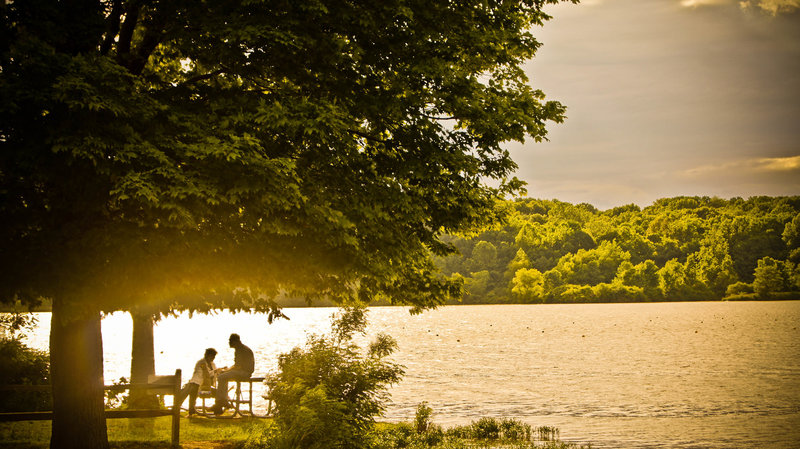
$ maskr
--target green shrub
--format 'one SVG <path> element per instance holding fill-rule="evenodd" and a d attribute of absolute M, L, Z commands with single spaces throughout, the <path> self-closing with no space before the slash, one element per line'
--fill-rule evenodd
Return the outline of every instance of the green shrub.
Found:
<path fill-rule="evenodd" d="M 274 440 L 276 439 L 277 431 L 277 427 L 273 421 L 256 421 L 249 430 L 248 435 L 245 441 L 241 446 L 241 449 L 260 449 L 269 448 Z"/>
<path fill-rule="evenodd" d="M 417 433 L 412 425 L 408 423 L 399 423 L 388 426 L 390 427 L 379 430 L 375 430 L 372 434 L 372 447 L 375 449 L 403 449 L 411 447 L 414 443 Z"/>
<path fill-rule="evenodd" d="M 506 442 L 526 442 L 531 441 L 534 432 L 532 426 L 515 419 L 506 418 L 501 420 L 493 418 L 485 417 L 473 422 L 468 426 L 458 426 L 450 428 L 445 432 L 447 436 L 454 439 L 473 440 L 498 440 L 502 439 Z"/>
<path fill-rule="evenodd" d="M 500 423 L 500 427 L 503 439 L 510 441 L 527 441 L 531 440 L 532 434 L 532 426 L 515 419 L 505 418 Z"/>
<path fill-rule="evenodd" d="M 644 295 L 643 289 L 639 287 L 610 283 L 602 283 L 591 287 L 598 302 L 636 302 L 643 301 L 647 299 Z"/>
<path fill-rule="evenodd" d="M 431 425 L 424 433 L 418 434 L 417 441 L 421 442 L 424 447 L 435 447 L 439 446 L 445 442 L 445 434 L 441 427 L 436 425 Z"/>
<path fill-rule="evenodd" d="M 399 381 L 403 373 L 402 367 L 385 359 L 396 349 L 396 342 L 388 335 L 379 335 L 365 353 L 352 341 L 355 333 L 363 334 L 366 327 L 365 309 L 349 307 L 333 318 L 331 336 L 310 336 L 305 346 L 296 348 L 278 357 L 278 373 L 268 376 L 266 383 L 276 408 L 275 421 L 277 430 L 270 439 L 272 447 L 302 449 L 367 448 L 369 444 L 367 436 L 374 424 L 374 419 L 384 411 L 390 385 Z"/>
<path fill-rule="evenodd" d="M 556 441 L 559 437 L 560 432 L 558 428 L 547 426 L 536 427 L 536 432 L 539 440 L 546 441 Z"/>
<path fill-rule="evenodd" d="M 754 289 L 752 284 L 746 283 L 741 281 L 729 285 L 726 290 L 726 296 L 733 296 L 745 294 L 750 294 L 754 293 Z"/>
<path fill-rule="evenodd" d="M 372 434 L 372 449 L 464 449 L 468 448 L 495 449 L 591 449 L 591 444 L 585 447 L 570 443 L 565 443 L 559 440 L 559 429 L 552 427 L 533 427 L 515 419 L 506 419 L 482 418 L 466 426 L 453 426 L 444 431 L 438 426 L 431 426 L 426 432 L 418 433 L 412 423 L 380 424 Z"/>
<path fill-rule="evenodd" d="M 420 433 L 427 431 L 431 424 L 431 418 L 433 413 L 433 409 L 427 405 L 427 402 L 421 402 L 417 408 L 415 416 L 415 427 L 417 432 Z"/>
<path fill-rule="evenodd" d="M 473 439 L 473 431 L 472 426 L 454 426 L 449 428 L 445 432 L 446 436 L 455 439 Z"/>
<path fill-rule="evenodd" d="M 25 337 L 23 330 L 32 328 L 36 321 L 33 315 L 16 313 L 3 316 L 0 322 L 1 335 L 0 342 L 0 385 L 49 385 L 49 356 L 48 352 L 32 349 L 22 342 Z M 49 391 L 8 391 L 0 395 L 0 411 L 7 412 L 13 412 L 50 410 L 52 406 L 51 395 Z"/>
<path fill-rule="evenodd" d="M 754 293 L 744 293 L 742 294 L 730 295 L 723 298 L 723 301 L 755 301 L 760 299 L 758 295 Z"/>
<path fill-rule="evenodd" d="M 495 440 L 499 439 L 500 433 L 500 424 L 496 419 L 492 418 L 484 417 L 472 423 L 473 436 L 475 439 L 490 440 Z"/>
<path fill-rule="evenodd" d="M 467 446 L 465 442 L 460 439 L 452 437 L 444 432 L 440 426 L 432 425 L 424 432 L 417 432 L 414 426 L 409 423 L 399 423 L 385 426 L 380 429 L 376 429 L 372 434 L 372 438 L 371 449 L 465 449 Z"/>
<path fill-rule="evenodd" d="M 558 289 L 558 298 L 561 303 L 572 303 L 595 302 L 597 299 L 591 287 L 587 285 L 583 285 L 567 284 Z"/>

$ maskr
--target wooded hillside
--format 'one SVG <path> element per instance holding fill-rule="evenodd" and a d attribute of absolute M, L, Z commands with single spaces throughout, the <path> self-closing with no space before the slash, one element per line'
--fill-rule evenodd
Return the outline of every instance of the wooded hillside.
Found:
<path fill-rule="evenodd" d="M 466 288 L 463 303 L 608 302 L 641 301 L 800 298 L 800 196 L 720 199 L 715 197 L 681 197 L 662 199 L 643 209 L 634 204 L 601 211 L 588 204 L 575 205 L 555 200 L 520 199 L 503 203 L 499 206 L 511 209 L 505 223 L 472 236 L 450 238 L 461 253 L 437 259 L 437 264 L 447 274 L 463 276 Z"/>

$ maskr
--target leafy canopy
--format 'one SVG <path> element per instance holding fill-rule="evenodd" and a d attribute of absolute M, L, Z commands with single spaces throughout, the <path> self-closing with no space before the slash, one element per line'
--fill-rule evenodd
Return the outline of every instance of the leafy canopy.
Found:
<path fill-rule="evenodd" d="M 520 65 L 540 47 L 530 30 L 550 18 L 540 8 L 557 0 L 421 2 L 417 1 L 345 2 L 330 0 L 291 2 L 218 0 L 201 1 L 77 0 L 68 2 L 33 0 L 3 3 L 0 56 L 0 248 L 3 258 L 0 299 L 58 297 L 112 311 L 137 305 L 156 309 L 271 306 L 272 302 L 253 303 L 258 295 L 324 295 L 338 300 L 384 298 L 429 307 L 459 292 L 459 283 L 439 275 L 428 255 L 453 251 L 439 236 L 484 224 L 496 218 L 493 207 L 498 198 L 521 191 L 522 184 L 510 175 L 516 166 L 501 145 L 508 140 L 544 140 L 546 121 L 561 122 L 565 108 L 529 86 Z M 484 184 L 498 179 L 497 188 Z"/>

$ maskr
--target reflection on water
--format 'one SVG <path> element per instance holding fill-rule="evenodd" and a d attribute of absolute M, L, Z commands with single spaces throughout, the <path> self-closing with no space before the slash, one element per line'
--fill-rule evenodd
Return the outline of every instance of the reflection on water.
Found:
<path fill-rule="evenodd" d="M 397 338 L 400 347 L 394 358 L 407 367 L 405 379 L 392 389 L 393 402 L 386 415 L 387 420 L 410 420 L 418 403 L 424 400 L 436 411 L 435 420 L 442 424 L 465 424 L 481 416 L 516 417 L 532 424 L 558 426 L 564 441 L 591 442 L 594 447 L 657 448 L 730 448 L 749 447 L 800 448 L 800 301 L 781 302 L 464 306 L 447 307 L 411 317 L 405 308 L 375 308 L 370 311 L 370 334 L 385 332 Z M 266 373 L 275 368 L 277 355 L 305 341 L 305 333 L 326 331 L 332 309 L 319 309 L 287 309 L 291 321 L 282 320 L 269 325 L 263 315 L 238 314 L 198 315 L 163 319 L 155 329 L 156 371 L 164 375 L 181 367 L 185 379 L 207 346 L 218 349 L 217 366 L 232 365 L 233 351 L 227 347 L 227 335 L 236 331 L 256 353 L 256 375 Z M 127 314 L 113 314 L 103 321 L 106 383 L 129 375 L 131 322 Z M 40 314 L 39 329 L 29 342 L 46 349 L 50 314 Z"/>

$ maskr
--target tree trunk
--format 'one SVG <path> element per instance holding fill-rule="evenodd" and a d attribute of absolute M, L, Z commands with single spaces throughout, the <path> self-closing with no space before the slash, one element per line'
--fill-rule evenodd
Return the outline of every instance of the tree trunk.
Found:
<path fill-rule="evenodd" d="M 53 300 L 52 310 L 50 344 L 53 409 L 52 429 L 50 445 L 51 449 L 83 448 L 90 449 L 105 449 L 109 448 L 104 408 L 104 388 L 101 319 L 99 311 L 76 310 L 74 305 L 67 306 L 62 299 L 57 298 Z"/>
<path fill-rule="evenodd" d="M 153 315 L 149 313 L 143 313 L 131 312 L 133 326 L 132 327 L 131 372 L 131 384 L 140 384 L 148 382 L 148 375 L 155 375 L 153 324 L 154 326 Z M 157 396 L 146 390 L 131 389 L 129 400 L 130 407 L 138 409 L 159 407 Z"/>

